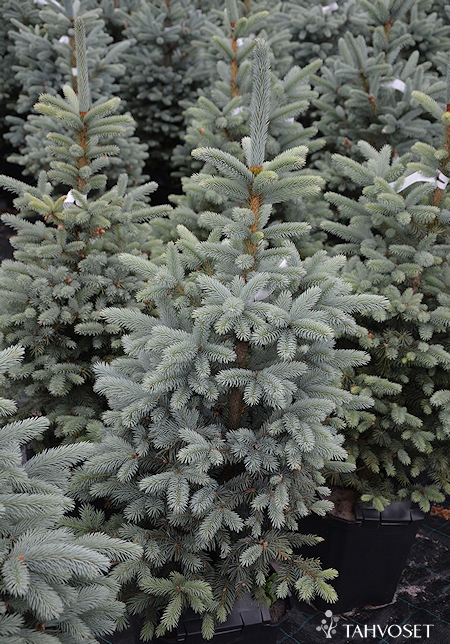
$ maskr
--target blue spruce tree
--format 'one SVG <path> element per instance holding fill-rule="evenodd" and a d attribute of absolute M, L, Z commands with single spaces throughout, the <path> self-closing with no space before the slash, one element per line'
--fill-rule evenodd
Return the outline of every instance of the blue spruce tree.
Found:
<path fill-rule="evenodd" d="M 321 569 L 319 562 L 293 553 L 293 546 L 315 543 L 316 538 L 298 533 L 298 520 L 312 511 L 323 515 L 332 505 L 319 497 L 326 492 L 325 471 L 349 472 L 340 436 L 329 419 L 340 407 L 363 409 L 371 404 L 371 398 L 352 394 L 341 387 L 342 370 L 368 362 L 365 352 L 335 348 L 336 337 L 359 330 L 351 313 L 378 310 L 384 301 L 378 295 L 353 295 L 338 274 L 344 258 L 329 258 L 323 251 L 302 262 L 292 240 L 308 231 L 305 222 L 270 223 L 272 205 L 320 190 L 320 177 L 296 174 L 296 168 L 303 165 L 307 148 L 292 148 L 265 162 L 270 104 L 269 48 L 265 41 L 255 41 L 250 136 L 243 139 L 244 161 L 215 147 L 195 149 L 193 156 L 215 167 L 215 173 L 197 175 L 199 190 L 214 189 L 229 202 L 227 214 L 205 211 L 199 217 L 211 233 L 204 242 L 180 225 L 178 241 L 167 245 L 164 264 L 126 254 L 120 257 L 145 283 L 136 298 L 155 307 L 155 316 L 133 308 L 108 308 L 102 313 L 106 321 L 127 331 L 122 340 L 126 356 L 96 366 L 96 390 L 107 397 L 109 409 L 104 415 L 105 431 L 90 458 L 74 479 L 73 489 L 80 499 L 103 498 L 123 516 L 119 535 L 144 546 L 145 560 L 115 567 L 114 577 L 122 583 L 130 612 L 145 615 L 141 636 L 146 641 L 175 627 L 184 609 L 189 606 L 203 616 L 203 637 L 211 638 L 216 624 L 225 620 L 237 598 L 249 591 L 262 604 L 271 560 L 278 564 L 273 586 L 276 597 L 286 597 L 290 586 L 305 600 L 317 594 L 332 601 L 335 596 L 328 582 L 336 571 Z"/>
<path fill-rule="evenodd" d="M 108 305 L 128 305 L 137 286 L 134 276 L 116 258 L 117 253 L 126 251 L 139 255 L 145 252 L 149 230 L 146 221 L 169 208 L 148 206 L 147 195 L 156 189 L 156 183 L 149 183 L 127 190 L 128 176 L 123 174 L 111 189 L 104 192 L 107 176 L 101 172 L 109 157 L 119 154 L 117 146 L 101 140 L 123 134 L 130 120 L 127 116 L 114 114 L 120 99 L 115 98 L 92 105 L 86 58 L 83 20 L 76 19 L 78 95 L 70 86 L 64 86 L 64 96 L 42 95 L 36 109 L 46 118 L 62 123 L 64 133 L 50 133 L 47 149 L 52 158 L 50 171 L 41 173 L 36 187 L 0 175 L 0 185 L 20 196 L 14 201 L 19 213 L 3 215 L 3 220 L 17 232 L 12 242 L 15 249 L 14 260 L 4 261 L 0 269 L 0 285 L 4 305 L 0 317 L 3 347 L 21 342 L 27 351 L 16 388 L 27 397 L 22 413 L 37 412 L 46 414 L 52 422 L 52 428 L 60 435 L 76 438 L 87 430 L 95 431 L 95 422 L 102 410 L 101 402 L 92 392 L 92 362 L 114 356 L 120 349 L 116 330 L 100 318 L 101 310 Z"/>
<path fill-rule="evenodd" d="M 450 111 L 423 92 L 414 92 L 413 97 L 444 132 L 443 142 L 438 148 L 421 141 L 412 146 L 415 162 L 406 163 L 411 155 L 401 158 L 395 157 L 388 145 L 377 151 L 365 142 L 360 142 L 359 147 L 366 160 L 363 164 L 336 154 L 335 162 L 360 188 L 360 198 L 354 199 L 328 192 L 327 198 L 337 208 L 339 220 L 323 224 L 327 230 L 345 242 L 334 247 L 333 252 L 350 256 L 343 275 L 358 292 L 380 294 L 389 299 L 389 307 L 370 322 L 366 320 L 367 334 L 360 338 L 359 345 L 371 354 L 372 362 L 347 374 L 347 381 L 352 390 L 373 397 L 376 406 L 369 412 L 354 412 L 346 416 L 346 448 L 357 467 L 355 472 L 337 476 L 332 482 L 356 489 L 362 500 L 382 510 L 391 500 L 410 499 L 428 512 L 433 501 L 442 501 L 450 491 L 449 462 L 450 414 L 448 386 L 450 351 L 448 328 L 450 323 L 449 210 L 450 203 L 447 189 L 450 173 Z"/>
<path fill-rule="evenodd" d="M 95 0 L 54 2 L 42 3 L 37 12 L 33 0 L 25 0 L 22 4 L 27 5 L 27 25 L 15 16 L 18 12 L 14 5 L 5 9 L 5 16 L 9 23 L 9 37 L 14 44 L 9 47 L 11 64 L 18 93 L 17 102 L 9 101 L 6 122 L 9 130 L 5 137 L 18 152 L 10 156 L 9 160 L 24 167 L 24 174 L 36 176 L 42 169 L 49 170 L 51 158 L 45 151 L 46 135 L 59 127 L 53 118 L 38 118 L 33 111 L 33 106 L 42 93 L 57 95 L 62 85 L 67 83 L 77 93 L 78 85 L 74 24 L 77 17 L 84 20 L 86 31 L 87 63 L 89 71 L 91 96 L 94 105 L 113 97 L 120 91 L 118 80 L 126 72 L 123 57 L 131 42 L 125 39 L 114 43 L 111 35 L 106 32 L 100 8 Z M 121 173 L 126 172 L 130 186 L 140 184 L 146 179 L 142 169 L 147 156 L 146 147 L 134 135 L 135 123 L 128 117 L 123 132 L 116 135 L 116 143 L 121 153 L 110 158 L 108 177 L 111 186 Z M 63 135 L 64 131 L 61 126 L 58 131 Z"/>
<path fill-rule="evenodd" d="M 7 418 L 16 411 L 18 405 L 12 400 L 0 398 L 0 644 L 98 644 L 94 636 L 112 632 L 116 622 L 123 615 L 124 605 L 116 599 L 118 584 L 107 574 L 114 562 L 137 560 L 142 553 L 139 546 L 97 532 L 77 537 L 74 532 L 58 525 L 64 513 L 73 508 L 73 501 L 66 494 L 73 466 L 87 457 L 93 450 L 88 442 L 46 450 L 22 464 L 21 448 L 32 439 L 36 439 L 47 429 L 48 421 L 45 417 L 28 418 L 18 422 L 9 422 Z M 24 352 L 19 345 L 0 351 L 0 384 L 5 385 L 5 372 L 16 369 Z"/>

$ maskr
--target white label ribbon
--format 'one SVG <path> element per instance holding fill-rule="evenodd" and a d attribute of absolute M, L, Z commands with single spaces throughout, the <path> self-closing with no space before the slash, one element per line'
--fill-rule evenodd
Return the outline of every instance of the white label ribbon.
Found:
<path fill-rule="evenodd" d="M 264 289 L 260 289 L 253 297 L 247 301 L 247 304 L 250 304 L 254 302 L 263 300 L 270 296 L 273 291 L 273 288 L 272 290 Z M 279 268 L 285 268 L 287 265 L 287 260 L 283 259 L 279 265 Z"/>
<path fill-rule="evenodd" d="M 403 93 L 406 91 L 406 83 L 399 79 L 394 79 L 394 80 L 384 83 L 381 84 L 381 87 L 388 88 L 392 88 L 397 90 Z"/>
<path fill-rule="evenodd" d="M 334 2 L 330 4 L 325 6 L 322 6 L 322 13 L 325 15 L 329 13 L 331 13 L 339 9 L 339 6 L 337 2 Z"/>
<path fill-rule="evenodd" d="M 423 175 L 420 171 L 416 171 L 410 175 L 408 175 L 397 189 L 397 193 L 402 191 L 411 185 L 417 182 L 434 183 L 437 187 L 444 190 L 449 182 L 450 178 L 445 175 L 440 171 L 438 177 L 431 177 Z M 389 185 L 394 188 L 396 182 L 391 182 Z"/>
<path fill-rule="evenodd" d="M 40 5 L 47 5 L 50 3 L 46 0 L 34 0 L 34 3 Z M 51 3 L 60 8 L 62 8 L 62 5 L 56 0 L 50 0 Z"/>
<path fill-rule="evenodd" d="M 246 37 L 240 37 L 236 39 L 236 43 L 238 47 L 240 47 L 248 40 L 254 40 L 257 34 L 251 33 Z"/>

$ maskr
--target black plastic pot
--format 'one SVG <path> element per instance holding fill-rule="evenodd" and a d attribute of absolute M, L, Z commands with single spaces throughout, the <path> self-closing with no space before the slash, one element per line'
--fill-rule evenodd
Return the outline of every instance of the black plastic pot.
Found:
<path fill-rule="evenodd" d="M 288 616 L 288 611 L 277 623 L 272 623 L 268 607 L 259 605 L 248 595 L 236 602 L 231 613 L 225 622 L 217 626 L 213 639 L 209 641 L 213 644 L 263 644 L 276 644 L 279 627 Z M 152 644 L 174 644 L 180 642 L 186 642 L 186 644 L 206 644 L 201 632 L 201 618 L 193 610 L 188 610 L 182 617 L 175 634 L 153 639 Z M 125 631 L 97 639 L 103 644 L 142 644 L 139 635 L 142 624 L 142 620 L 132 616 L 129 628 Z M 287 610 L 290 608 L 290 600 L 288 600 Z"/>
<path fill-rule="evenodd" d="M 313 602 L 318 609 L 324 611 L 330 609 L 335 613 L 345 612 L 358 607 L 369 605 L 376 606 L 386 604 L 392 601 L 400 578 L 419 527 L 425 515 L 408 501 L 392 502 L 382 513 L 374 509 L 357 506 L 355 510 L 356 521 L 350 521 L 329 514 L 325 517 L 310 516 L 304 519 L 299 527 L 300 532 L 317 534 L 325 539 L 322 543 L 314 547 L 301 549 L 301 555 L 320 559 L 324 568 L 336 568 L 339 572 L 339 577 L 331 582 L 338 594 L 338 603 L 330 604 L 319 598 Z"/>

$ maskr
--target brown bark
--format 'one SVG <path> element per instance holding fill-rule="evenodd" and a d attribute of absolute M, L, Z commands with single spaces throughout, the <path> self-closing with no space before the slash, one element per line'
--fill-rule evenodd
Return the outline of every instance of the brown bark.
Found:
<path fill-rule="evenodd" d="M 232 389 L 229 400 L 229 425 L 230 429 L 237 429 L 240 424 L 240 419 L 244 410 L 243 397 L 243 392 L 241 388 L 236 387 Z M 237 358 L 237 364 L 239 368 L 246 368 L 248 349 L 248 343 L 236 339 L 235 349 Z"/>

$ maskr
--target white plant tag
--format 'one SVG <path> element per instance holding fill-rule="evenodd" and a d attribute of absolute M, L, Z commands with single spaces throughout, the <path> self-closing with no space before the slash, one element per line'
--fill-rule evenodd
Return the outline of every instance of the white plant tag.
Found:
<path fill-rule="evenodd" d="M 394 79 L 394 80 L 381 84 L 382 87 L 395 89 L 403 93 L 406 91 L 406 83 L 399 79 Z"/>
<path fill-rule="evenodd" d="M 252 33 L 248 36 L 244 38 L 242 37 L 236 39 L 236 43 L 238 47 L 241 47 L 248 39 L 252 40 L 255 39 L 256 35 L 253 33 Z"/>
<path fill-rule="evenodd" d="M 254 301 L 260 301 L 265 299 L 274 291 L 265 289 L 261 289 L 254 295 L 253 300 L 249 300 L 249 303 L 252 303 Z"/>
<path fill-rule="evenodd" d="M 445 175 L 441 172 L 439 172 L 439 174 L 436 180 L 436 184 L 438 188 L 442 189 L 446 188 L 450 180 L 450 178 Z"/>
<path fill-rule="evenodd" d="M 334 2 L 330 4 L 325 6 L 322 6 L 322 13 L 325 15 L 333 12 L 339 9 L 339 6 L 337 2 Z"/>
<path fill-rule="evenodd" d="M 270 296 L 273 291 L 273 290 L 264 289 L 260 289 L 253 297 L 247 301 L 247 305 L 257 301 L 261 301 L 265 299 Z M 283 268 L 287 267 L 287 259 L 283 259 L 279 265 L 279 268 Z"/>
<path fill-rule="evenodd" d="M 65 200 L 64 201 L 63 208 L 66 208 L 70 207 L 74 205 L 81 207 L 82 207 L 82 204 L 77 200 L 75 198 L 71 189 L 66 196 Z"/>
<path fill-rule="evenodd" d="M 77 76 L 77 69 L 76 67 L 72 67 L 72 74 L 73 76 Z"/>

